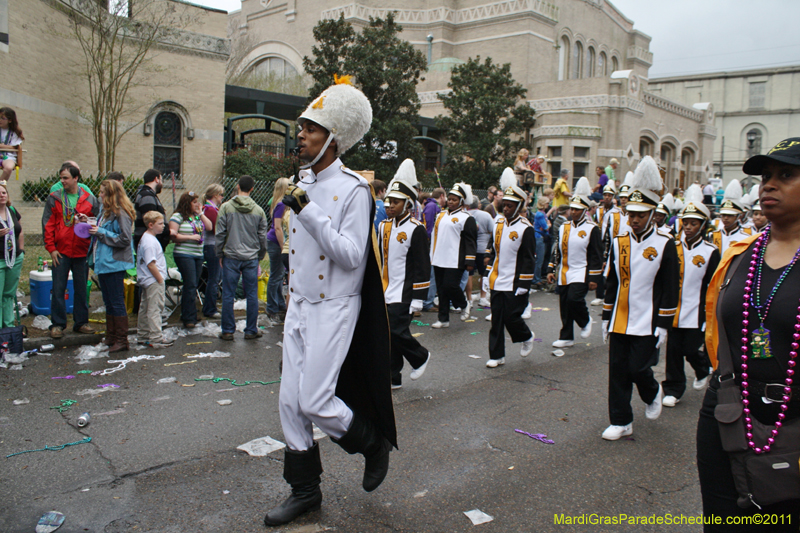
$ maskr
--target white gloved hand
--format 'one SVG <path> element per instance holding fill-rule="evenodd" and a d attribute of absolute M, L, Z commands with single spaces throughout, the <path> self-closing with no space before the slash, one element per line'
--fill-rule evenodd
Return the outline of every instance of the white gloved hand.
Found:
<path fill-rule="evenodd" d="M 657 341 L 655 348 L 658 349 L 667 342 L 667 336 L 668 332 L 665 328 L 657 327 L 655 333 Z"/>
<path fill-rule="evenodd" d="M 409 310 L 409 314 L 413 314 L 413 313 L 422 311 L 423 305 L 423 300 L 419 299 L 415 299 L 411 301 Z"/>
<path fill-rule="evenodd" d="M 603 320 L 602 323 L 602 329 L 603 343 L 606 344 L 608 339 L 609 333 L 609 320 Z"/>
<path fill-rule="evenodd" d="M 515 292 L 515 296 L 518 296 L 523 295 L 528 293 L 528 289 L 518 288 L 517 288 Z"/>

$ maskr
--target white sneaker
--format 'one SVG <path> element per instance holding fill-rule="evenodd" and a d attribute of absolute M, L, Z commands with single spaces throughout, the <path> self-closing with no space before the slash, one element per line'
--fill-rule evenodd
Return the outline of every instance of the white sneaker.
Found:
<path fill-rule="evenodd" d="M 618 439 L 624 436 L 628 436 L 632 434 L 632 423 L 624 426 L 610 425 L 602 434 L 602 439 L 613 441 Z"/>
<path fill-rule="evenodd" d="M 531 338 L 523 342 L 521 347 L 520 354 L 522 357 L 526 357 L 532 352 L 533 348 L 534 340 L 534 336 L 532 332 Z"/>
<path fill-rule="evenodd" d="M 589 323 L 583 328 L 581 328 L 580 333 L 580 337 L 584 339 L 588 338 L 591 334 L 593 321 L 590 317 Z"/>
<path fill-rule="evenodd" d="M 574 346 L 574 341 L 572 340 L 557 340 L 552 343 L 552 347 L 559 348 L 570 347 Z"/>
<path fill-rule="evenodd" d="M 491 322 L 492 318 L 492 314 L 491 313 L 489 314 L 485 317 L 485 321 Z"/>
<path fill-rule="evenodd" d="M 532 306 L 529 302 L 525 310 L 522 315 L 522 318 L 526 320 L 531 318 L 532 314 Z"/>
<path fill-rule="evenodd" d="M 486 363 L 486 367 L 490 368 L 494 368 L 501 365 L 504 365 L 504 358 L 499 358 L 501 359 L 491 359 Z"/>
<path fill-rule="evenodd" d="M 485 298 L 481 298 L 478 303 L 480 305 L 478 306 L 489 307 L 491 306 L 490 302 L 487 298 L 483 297 Z"/>
<path fill-rule="evenodd" d="M 449 325 L 449 321 L 447 322 L 442 322 L 437 320 L 437 321 L 430 326 L 434 329 L 448 328 L 450 324 Z"/>
<path fill-rule="evenodd" d="M 669 395 L 664 397 L 662 401 L 662 405 L 666 407 L 673 407 L 681 400 L 671 395 Z"/>
<path fill-rule="evenodd" d="M 603 304 L 604 300 L 599 298 L 595 298 L 595 299 L 591 301 L 590 305 L 593 306 L 599 306 Z"/>
<path fill-rule="evenodd" d="M 661 413 L 662 409 L 663 389 L 661 385 L 659 385 L 658 393 L 652 403 L 647 405 L 645 409 L 645 414 L 646 418 L 650 420 L 654 420 L 658 419 Z"/>
<path fill-rule="evenodd" d="M 709 368 L 709 374 L 705 378 L 698 380 L 696 377 L 693 383 L 693 388 L 698 391 L 703 390 L 706 386 L 713 372 L 713 368 Z"/>
<path fill-rule="evenodd" d="M 413 370 L 410 374 L 410 377 L 413 381 L 418 379 L 424 374 L 427 365 L 430 360 L 431 356 L 430 352 L 428 352 L 428 356 L 424 363 L 418 368 Z"/>
<path fill-rule="evenodd" d="M 472 306 L 472 302 L 468 301 L 466 306 L 461 314 L 460 318 L 462 322 L 467 320 L 469 319 Z"/>

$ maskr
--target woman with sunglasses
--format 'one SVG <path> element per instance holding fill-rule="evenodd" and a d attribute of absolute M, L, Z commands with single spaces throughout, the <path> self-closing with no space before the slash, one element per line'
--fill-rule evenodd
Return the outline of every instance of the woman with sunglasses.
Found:
<path fill-rule="evenodd" d="M 177 267 L 181 274 L 183 283 L 181 302 L 181 319 L 186 329 L 193 329 L 197 322 L 196 294 L 204 260 L 203 239 L 204 231 L 210 231 L 213 225 L 203 212 L 203 207 L 198 196 L 193 192 L 186 192 L 180 198 L 176 209 L 169 221 L 171 239 L 175 244 L 173 255 Z"/>

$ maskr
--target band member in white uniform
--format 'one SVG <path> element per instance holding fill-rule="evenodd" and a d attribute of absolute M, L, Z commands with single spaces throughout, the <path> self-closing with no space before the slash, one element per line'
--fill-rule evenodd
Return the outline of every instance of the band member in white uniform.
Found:
<path fill-rule="evenodd" d="M 605 234 L 604 236 L 606 218 L 610 212 L 616 209 L 619 214 L 619 210 L 614 204 L 614 198 L 616 194 L 616 190 L 613 181 L 609 181 L 609 183 L 603 187 L 603 199 L 600 205 L 598 206 L 594 216 L 594 221 L 601 231 L 601 237 L 604 243 L 603 270 L 605 270 L 606 251 L 605 248 Z M 605 294 L 605 275 L 601 275 L 597 283 L 596 298 L 592 300 L 590 305 L 594 306 L 598 306 L 602 305 Z"/>
<path fill-rule="evenodd" d="M 312 422 L 349 453 L 362 453 L 366 460 L 363 488 L 372 492 L 387 476 L 390 449 L 397 443 L 391 397 L 389 359 L 389 333 L 372 224 L 375 206 L 367 181 L 344 166 L 338 157 L 359 141 L 371 126 L 372 108 L 364 94 L 349 84 L 349 77 L 336 78 L 337 83 L 324 91 L 297 120 L 302 129 L 297 136 L 300 160 L 307 162 L 282 201 L 296 213 L 291 218 L 289 304 L 284 326 L 283 365 L 279 406 L 285 442 L 284 477 L 293 489 L 288 499 L 265 515 L 265 525 L 274 526 L 289 522 L 304 513 L 321 507 L 320 475 L 322 471 L 318 444 L 313 440 Z"/>
<path fill-rule="evenodd" d="M 721 206 L 719 210 L 721 222 L 721 227 L 717 230 L 710 233 L 709 238 L 710 242 L 716 246 L 719 250 L 722 256 L 730 245 L 754 234 L 753 229 L 742 227 L 740 223 L 740 218 L 746 209 L 742 202 L 742 189 L 741 184 L 737 179 L 733 179 L 726 188 Z"/>
<path fill-rule="evenodd" d="M 710 361 L 704 349 L 705 303 L 707 288 L 720 260 L 718 248 L 702 239 L 711 214 L 704 204 L 702 190 L 698 184 L 692 184 L 685 193 L 686 205 L 681 214 L 682 232 L 676 241 L 679 264 L 679 301 L 672 328 L 668 337 L 666 355 L 666 378 L 662 383 L 664 393 L 663 406 L 674 407 L 679 401 L 686 389 L 685 361 L 689 362 L 695 372 L 693 389 L 701 390 L 706 386 L 710 373 Z"/>
<path fill-rule="evenodd" d="M 465 321 L 470 317 L 471 303 L 459 286 L 465 269 L 471 274 L 474 269 L 477 241 L 477 227 L 475 219 L 468 214 L 466 207 L 472 203 L 471 186 L 464 183 L 456 183 L 447 195 L 447 209 L 442 211 L 436 219 L 431 239 L 431 263 L 434 267 L 435 279 L 439 301 L 438 320 L 430 327 L 437 329 L 449 327 L 450 303 L 461 310 L 461 320 Z"/>
<path fill-rule="evenodd" d="M 417 182 L 414 164 L 411 159 L 405 159 L 401 165 L 394 178 L 389 184 L 385 202 L 388 218 L 381 222 L 378 231 L 381 254 L 381 270 L 391 334 L 391 357 L 392 389 L 399 389 L 402 385 L 402 371 L 405 357 L 412 366 L 411 379 L 415 380 L 423 375 L 431 354 L 411 335 L 410 328 L 413 313 L 421 310 L 430 284 L 430 264 L 425 226 L 411 216 L 411 208 L 416 204 L 417 192 L 414 186 Z"/>
<path fill-rule="evenodd" d="M 675 211 L 675 201 L 671 193 L 667 193 L 658 204 L 653 216 L 656 227 L 670 233 L 675 237 L 676 234 L 672 227 L 668 224 L 673 212 Z"/>
<path fill-rule="evenodd" d="M 654 377 L 652 367 L 657 364 L 659 349 L 666 341 L 668 331 L 672 324 L 678 303 L 678 267 L 675 243 L 670 234 L 661 231 L 654 227 L 652 214 L 659 202 L 663 184 L 656 164 L 650 156 L 645 156 L 636 169 L 627 206 L 631 231 L 614 238 L 609 259 L 607 287 L 603 313 L 603 337 L 609 344 L 609 416 L 611 425 L 603 432 L 602 437 L 607 440 L 615 440 L 632 434 L 633 411 L 630 403 L 634 384 L 646 406 L 645 417 L 652 420 L 659 417 L 662 407 L 662 388 Z"/>
<path fill-rule="evenodd" d="M 580 338 L 588 338 L 592 329 L 592 322 L 585 300 L 588 291 L 596 289 L 598 280 L 602 275 L 603 252 L 602 248 L 601 229 L 586 215 L 590 200 L 587 193 L 592 192 L 588 180 L 582 176 L 575 188 L 575 193 L 570 201 L 571 220 L 560 227 L 557 241 L 554 245 L 548 270 L 548 283 L 558 282 L 556 291 L 559 295 L 562 326 L 558 339 L 551 346 L 558 348 L 574 346 L 574 322 L 581 328 Z"/>
<path fill-rule="evenodd" d="M 534 249 L 535 245 L 535 233 L 533 227 L 524 215 L 524 210 L 527 194 L 516 183 L 516 179 L 512 169 L 506 167 L 500 179 L 500 185 L 504 192 L 503 201 L 503 215 L 496 218 L 486 251 L 487 257 L 486 262 L 491 265 L 488 275 L 491 294 L 491 327 L 489 337 L 490 360 L 485 365 L 491 369 L 504 364 L 505 346 L 504 326 L 514 343 L 522 343 L 520 354 L 524 358 L 533 351 L 533 334 L 522 316 L 528 303 L 528 294 L 533 278 L 535 263 Z"/>

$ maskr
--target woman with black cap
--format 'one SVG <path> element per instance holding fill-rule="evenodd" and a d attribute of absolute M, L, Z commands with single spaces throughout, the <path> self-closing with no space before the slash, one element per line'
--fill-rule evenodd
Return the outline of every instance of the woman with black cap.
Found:
<path fill-rule="evenodd" d="M 707 524 L 704 531 L 797 531 L 800 519 L 800 387 L 793 382 L 800 337 L 800 267 L 794 267 L 800 255 L 800 138 L 791 138 L 781 142 L 765 155 L 753 156 L 743 166 L 744 174 L 763 176 L 759 198 L 762 211 L 770 223 L 763 232 L 731 244 L 709 286 L 706 307 L 707 320 L 706 341 L 709 356 L 715 370 L 701 408 L 697 433 L 697 458 L 704 515 L 721 517 L 721 525 Z M 730 517 L 741 524 L 759 524 L 732 526 L 726 524 Z"/>

